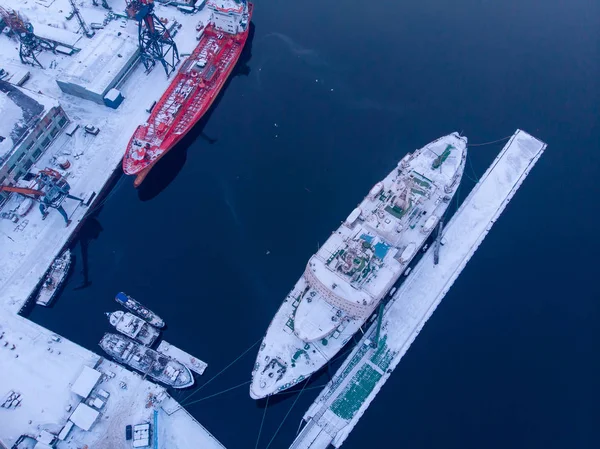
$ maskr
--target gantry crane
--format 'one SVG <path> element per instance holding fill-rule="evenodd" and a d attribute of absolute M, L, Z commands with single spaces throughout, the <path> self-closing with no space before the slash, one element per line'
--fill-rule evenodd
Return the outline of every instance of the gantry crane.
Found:
<path fill-rule="evenodd" d="M 84 200 L 70 194 L 70 185 L 57 171 L 50 168 L 45 168 L 38 173 L 34 179 L 34 187 L 29 188 L 25 187 L 7 186 L 0 186 L 0 191 L 14 192 L 39 202 L 40 211 L 44 220 L 48 214 L 48 208 L 55 208 L 63 217 L 68 227 L 70 221 L 66 212 L 62 206 L 63 201 L 68 198 L 76 200 L 82 203 Z"/>
<path fill-rule="evenodd" d="M 37 56 L 43 50 L 55 51 L 55 45 L 52 43 L 35 35 L 32 25 L 25 16 L 14 10 L 8 10 L 0 6 L 0 15 L 6 24 L 17 37 L 20 43 L 19 54 L 22 63 L 40 67 L 43 68 L 42 64 L 38 61 Z"/>
<path fill-rule="evenodd" d="M 158 60 L 162 64 L 168 77 L 174 70 L 180 59 L 176 45 L 169 32 L 163 23 L 154 13 L 154 0 L 125 0 L 127 5 L 126 10 L 129 17 L 138 21 L 138 37 L 140 52 L 140 56 L 147 71 L 150 71 Z"/>

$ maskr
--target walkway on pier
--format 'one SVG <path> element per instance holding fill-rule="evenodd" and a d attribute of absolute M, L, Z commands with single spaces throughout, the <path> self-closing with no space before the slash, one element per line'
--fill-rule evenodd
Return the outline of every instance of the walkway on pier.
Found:
<path fill-rule="evenodd" d="M 445 244 L 441 249 L 439 265 L 434 265 L 433 248 L 426 253 L 392 299 L 385 309 L 379 342 L 375 349 L 370 346 L 376 331 L 377 323 L 373 324 L 305 414 L 304 419 L 307 423 L 289 449 L 325 449 L 330 445 L 340 447 L 408 349 L 426 322 L 461 272 L 521 184 L 546 148 L 546 144 L 518 129 L 446 226 L 444 232 Z"/>

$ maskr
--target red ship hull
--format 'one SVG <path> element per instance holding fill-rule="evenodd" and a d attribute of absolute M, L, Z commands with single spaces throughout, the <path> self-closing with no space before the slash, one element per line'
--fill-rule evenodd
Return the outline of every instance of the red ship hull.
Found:
<path fill-rule="evenodd" d="M 165 92 L 158 101 L 146 123 L 137 127 L 129 143 L 123 159 L 123 171 L 129 175 L 137 175 L 134 184 L 138 188 L 155 164 L 185 136 L 210 108 L 238 61 L 248 37 L 253 6 L 248 2 L 248 19 L 246 29 L 240 33 L 232 35 L 219 31 L 211 23 L 207 26 L 199 43 L 192 53 L 183 63 L 177 74 Z"/>

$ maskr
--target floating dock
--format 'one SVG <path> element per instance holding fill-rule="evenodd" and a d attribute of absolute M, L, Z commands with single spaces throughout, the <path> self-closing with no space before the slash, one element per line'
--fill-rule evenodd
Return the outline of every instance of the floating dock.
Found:
<path fill-rule="evenodd" d="M 167 342 L 163 340 L 159 345 L 157 349 L 157 352 L 168 356 L 178 361 L 197 374 L 202 375 L 207 367 L 207 363 L 200 360 L 187 353 Z"/>
<path fill-rule="evenodd" d="M 289 449 L 325 449 L 331 445 L 337 448 L 341 446 L 379 391 L 474 253 L 506 206 L 546 148 L 546 144 L 523 131 L 517 130 L 491 165 L 444 229 L 443 237 L 446 243 L 440 250 L 439 264 L 434 264 L 434 248 L 428 250 L 385 308 L 382 319 L 374 322 L 334 376 L 304 415 L 305 425 Z M 376 347 L 371 347 L 380 326 Z"/>

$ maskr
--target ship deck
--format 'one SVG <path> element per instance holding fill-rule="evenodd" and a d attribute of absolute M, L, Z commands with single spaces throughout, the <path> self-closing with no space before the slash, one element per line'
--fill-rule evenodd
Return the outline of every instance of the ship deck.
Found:
<path fill-rule="evenodd" d="M 461 272 L 521 184 L 546 148 L 546 144 L 522 131 L 517 130 L 445 228 L 444 237 L 447 242 L 442 248 L 439 264 L 434 266 L 434 248 L 429 249 L 386 307 L 382 321 L 380 338 L 376 349 L 370 346 L 377 330 L 377 321 L 372 325 L 304 415 L 306 424 L 289 449 L 324 449 L 330 446 L 340 447 L 390 375 Z"/>

